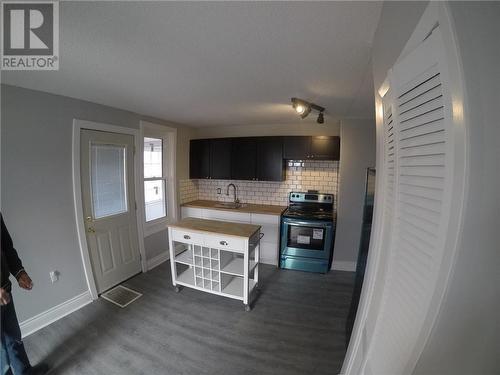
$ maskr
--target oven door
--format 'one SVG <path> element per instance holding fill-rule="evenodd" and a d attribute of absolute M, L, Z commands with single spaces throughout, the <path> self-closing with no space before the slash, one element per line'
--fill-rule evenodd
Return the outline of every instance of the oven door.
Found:
<path fill-rule="evenodd" d="M 307 220 L 303 220 L 287 218 L 283 218 L 281 234 L 282 255 L 286 255 L 313 258 L 329 259 L 331 250 L 332 240 L 332 233 L 333 223 L 323 221 Z"/>

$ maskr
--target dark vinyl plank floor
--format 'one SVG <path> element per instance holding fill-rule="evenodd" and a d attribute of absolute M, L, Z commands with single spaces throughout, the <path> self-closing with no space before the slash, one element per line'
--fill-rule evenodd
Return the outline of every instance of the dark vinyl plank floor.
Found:
<path fill-rule="evenodd" d="M 171 285 L 170 266 L 167 262 L 147 273 L 138 275 L 123 284 L 144 294 L 141 298 L 124 309 L 100 299 L 28 337 L 24 341 L 32 363 L 45 360 L 53 367 L 51 374 L 149 374 L 223 375 L 248 374 L 338 374 L 345 354 L 345 327 L 354 281 L 354 273 L 333 271 L 326 275 L 280 270 L 270 266 L 260 266 L 261 290 L 251 312 L 245 312 L 242 302 L 186 288 L 177 294 Z"/>

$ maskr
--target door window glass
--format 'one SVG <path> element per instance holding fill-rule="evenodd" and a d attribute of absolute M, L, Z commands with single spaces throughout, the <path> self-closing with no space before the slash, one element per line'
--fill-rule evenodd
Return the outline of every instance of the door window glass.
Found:
<path fill-rule="evenodd" d="M 126 147 L 122 146 L 97 144 L 91 144 L 91 179 L 92 203 L 94 218 L 97 219 L 122 213 L 127 212 L 126 171 Z"/>

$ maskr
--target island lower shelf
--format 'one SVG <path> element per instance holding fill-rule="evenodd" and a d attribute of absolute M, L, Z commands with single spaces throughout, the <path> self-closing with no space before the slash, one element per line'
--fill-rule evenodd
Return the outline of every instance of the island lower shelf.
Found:
<path fill-rule="evenodd" d="M 182 227 L 184 221 L 188 227 L 198 224 L 203 228 L 219 227 L 231 225 L 242 225 L 237 224 L 199 219 L 185 219 L 173 227 L 169 227 L 169 234 L 172 281 L 178 292 L 178 285 L 187 287 L 243 301 L 245 308 L 249 310 L 249 299 L 258 284 L 260 234 L 260 226 L 238 227 L 238 236 L 229 236 L 224 233 L 205 233 L 199 230 Z"/>
<path fill-rule="evenodd" d="M 210 292 L 234 299 L 243 300 L 244 292 L 244 277 L 234 276 L 228 280 L 227 284 L 222 286 L 221 282 L 210 279 L 201 278 L 195 275 L 192 268 L 188 268 L 179 275 L 177 277 L 176 283 L 185 286 L 197 289 L 203 291 L 209 290 Z M 249 279 L 249 293 L 251 293 L 255 287 L 256 283 L 253 279 Z"/>

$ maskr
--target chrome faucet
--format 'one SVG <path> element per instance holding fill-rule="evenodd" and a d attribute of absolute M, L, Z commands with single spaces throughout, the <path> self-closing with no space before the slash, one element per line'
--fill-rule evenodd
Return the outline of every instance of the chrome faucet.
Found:
<path fill-rule="evenodd" d="M 239 201 L 237 197 L 237 188 L 233 183 L 229 183 L 231 184 L 228 184 L 226 194 L 228 197 L 229 193 L 229 189 L 232 185 L 233 188 L 234 194 L 234 203 L 237 204 L 239 203 Z"/>

